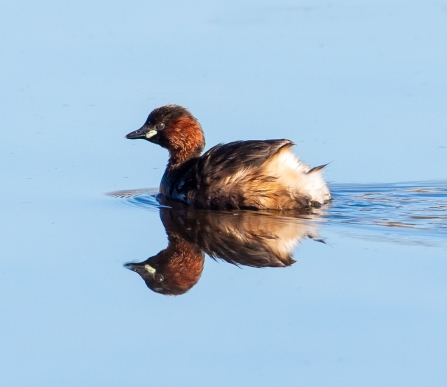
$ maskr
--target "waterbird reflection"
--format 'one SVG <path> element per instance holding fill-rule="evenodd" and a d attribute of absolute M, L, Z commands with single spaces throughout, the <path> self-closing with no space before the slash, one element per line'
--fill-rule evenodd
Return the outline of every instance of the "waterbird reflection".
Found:
<path fill-rule="evenodd" d="M 278 214 L 247 211 L 229 212 L 199 211 L 188 207 L 168 209 L 157 201 L 156 189 L 131 190 L 111 192 L 109 196 L 126 199 L 124 203 L 148 210 L 159 210 L 168 235 L 169 247 L 145 262 L 127 265 L 145 278 L 149 287 L 166 294 L 182 294 L 192 287 L 199 279 L 203 269 L 204 252 L 214 258 L 218 258 L 234 264 L 261 267 L 287 266 L 293 263 L 292 252 L 295 245 L 302 239 L 308 236 L 317 239 L 316 228 L 318 223 L 324 219 L 326 226 L 339 228 L 341 225 L 343 234 L 356 238 L 387 241 L 395 243 L 445 247 L 447 243 L 447 181 L 379 184 L 332 184 L 331 189 L 334 199 L 329 207 L 317 210 L 319 214 L 305 215 Z M 181 251 L 190 258 L 176 258 Z M 155 269 L 154 273 L 150 274 L 151 268 L 153 263 Z M 162 277 L 156 275 L 157 266 Z M 181 266 L 184 272 L 178 275 Z M 150 265 L 143 271 L 145 264 Z"/>
<path fill-rule="evenodd" d="M 198 282 L 202 273 L 206 254 L 215 259 L 219 259 L 238 266 L 248 266 L 257 268 L 270 267 L 287 267 L 294 263 L 293 250 L 302 239 L 311 238 L 322 242 L 317 233 L 316 215 L 307 214 L 258 212 L 254 211 L 222 211 L 198 210 L 176 202 L 172 208 L 164 207 L 160 208 L 160 216 L 168 237 L 168 247 L 141 263 L 128 263 L 124 265 L 141 276 L 149 288 L 158 293 L 169 295 L 177 295 L 184 294 Z"/>

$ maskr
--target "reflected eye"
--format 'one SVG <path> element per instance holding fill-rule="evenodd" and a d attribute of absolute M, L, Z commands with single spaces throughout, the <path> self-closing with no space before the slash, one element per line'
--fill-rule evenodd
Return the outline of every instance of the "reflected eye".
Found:
<path fill-rule="evenodd" d="M 165 128 L 165 124 L 162 122 L 160 122 L 156 124 L 156 128 L 159 130 L 161 130 Z"/>
<path fill-rule="evenodd" d="M 154 277 L 154 279 L 155 281 L 160 283 L 164 281 L 164 276 L 161 274 L 156 274 Z"/>

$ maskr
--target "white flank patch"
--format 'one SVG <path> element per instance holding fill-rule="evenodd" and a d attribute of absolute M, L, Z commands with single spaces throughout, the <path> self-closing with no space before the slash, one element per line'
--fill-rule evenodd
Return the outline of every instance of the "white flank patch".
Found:
<path fill-rule="evenodd" d="M 315 171 L 308 174 L 310 168 L 299 160 L 291 151 L 290 149 L 284 149 L 272 158 L 267 168 L 270 173 L 278 178 L 278 182 L 291 191 L 298 192 L 302 195 L 308 196 L 312 201 L 316 201 L 323 203 L 330 199 L 330 195 L 329 190 L 322 176 L 321 171 Z"/>

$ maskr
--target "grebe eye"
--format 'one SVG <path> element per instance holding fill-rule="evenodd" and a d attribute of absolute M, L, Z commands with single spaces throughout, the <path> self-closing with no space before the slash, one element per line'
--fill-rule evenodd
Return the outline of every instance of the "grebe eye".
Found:
<path fill-rule="evenodd" d="M 161 274 L 156 274 L 154 277 L 154 279 L 155 281 L 160 283 L 164 281 L 164 276 Z"/>
<path fill-rule="evenodd" d="M 162 122 L 160 122 L 156 124 L 156 128 L 159 130 L 161 130 L 165 128 L 165 124 Z"/>

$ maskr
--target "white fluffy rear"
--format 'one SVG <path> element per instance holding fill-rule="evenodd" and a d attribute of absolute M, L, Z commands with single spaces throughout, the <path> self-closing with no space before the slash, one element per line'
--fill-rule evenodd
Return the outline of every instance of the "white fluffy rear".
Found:
<path fill-rule="evenodd" d="M 310 201 L 315 201 L 322 204 L 331 199 L 331 195 L 322 175 L 322 169 L 311 170 L 308 166 L 303 163 L 294 155 L 289 147 L 284 147 L 275 155 L 266 162 L 263 166 L 263 173 L 276 177 L 278 184 L 283 186 L 292 193 L 297 193 L 301 196 L 305 196 L 309 197 Z"/>

